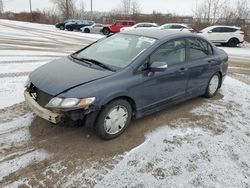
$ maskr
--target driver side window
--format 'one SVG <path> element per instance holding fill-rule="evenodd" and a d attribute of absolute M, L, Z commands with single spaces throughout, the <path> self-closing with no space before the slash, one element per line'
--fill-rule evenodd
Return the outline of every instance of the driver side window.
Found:
<path fill-rule="evenodd" d="M 184 63 L 186 59 L 186 43 L 184 39 L 180 39 L 182 40 L 174 40 L 166 43 L 161 46 L 148 58 L 144 64 L 139 67 L 138 71 L 143 71 L 148 69 L 150 64 L 151 64 L 154 62 L 166 62 L 169 67 L 177 64 Z"/>
<path fill-rule="evenodd" d="M 184 39 L 180 40 L 175 40 L 168 42 L 164 44 L 155 51 L 150 57 L 150 64 L 157 61 L 161 62 L 165 62 L 170 66 L 177 64 L 179 64 L 185 62 L 186 56 L 186 44 Z"/>

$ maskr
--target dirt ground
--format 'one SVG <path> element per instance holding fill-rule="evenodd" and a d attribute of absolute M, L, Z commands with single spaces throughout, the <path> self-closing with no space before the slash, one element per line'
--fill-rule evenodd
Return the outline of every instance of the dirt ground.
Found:
<path fill-rule="evenodd" d="M 65 124 L 53 125 L 38 117 L 35 117 L 23 102 L 1 109 L 0 110 L 0 124 L 5 124 L 20 118 L 31 119 L 31 125 L 27 126 L 20 126 L 17 128 L 8 130 L 0 135 L 4 139 L 0 140 L 0 163 L 19 167 L 6 175 L 2 175 L 0 179 L 0 187 L 9 187 L 13 186 L 28 187 L 28 185 L 34 187 L 75 187 L 92 187 L 99 181 L 122 159 L 124 154 L 144 142 L 146 133 L 150 132 L 163 125 L 170 125 L 175 119 L 186 119 L 191 121 L 200 120 L 199 124 L 193 125 L 195 126 L 208 129 L 217 134 L 224 130 L 221 127 L 209 126 L 205 122 L 213 121 L 210 116 L 206 116 L 194 115 L 191 111 L 194 107 L 201 106 L 204 102 L 204 97 L 199 97 L 160 112 L 138 120 L 134 120 L 126 132 L 118 138 L 110 141 L 103 141 L 96 136 L 93 130 L 85 127 Z M 0 49 L 19 50 L 31 50 L 35 47 L 45 47 L 44 51 L 63 52 L 68 53 L 77 49 L 84 43 L 90 43 L 90 41 L 84 39 L 79 42 L 79 36 L 70 36 L 64 32 L 60 33 L 55 33 L 52 31 L 45 31 L 38 29 L 31 30 L 28 28 L 2 23 L 1 24 L 12 29 L 16 29 L 28 32 L 49 40 L 48 42 L 32 40 L 26 40 L 0 35 L 0 43 L 4 43 Z M 250 65 L 249 60 L 238 58 L 230 58 L 229 65 L 229 75 L 238 80 L 250 85 Z M 21 157 L 30 154 L 35 159 L 26 166 L 17 166 L 19 161 Z M 16 142 L 4 142 L 7 140 L 20 134 L 22 138 L 24 132 L 29 134 L 29 139 L 24 141 Z M 36 155 L 32 154 L 37 151 L 41 151 L 46 153 L 46 157 L 40 160 L 36 160 Z M 218 100 L 224 97 L 220 92 L 211 100 Z M 68 183 L 71 177 L 76 177 L 71 184 Z M 0 77 L 8 77 L 12 75 L 0 74 Z M 79 173 L 81 176 L 80 181 L 77 181 Z M 30 72 L 17 74 L 27 75 Z M 72 41 L 76 42 L 72 49 Z M 15 45 L 10 48 L 9 44 Z M 25 45 L 29 46 L 26 49 Z M 63 41 L 66 36 L 67 39 Z M 28 63 L 27 61 L 22 63 Z"/>

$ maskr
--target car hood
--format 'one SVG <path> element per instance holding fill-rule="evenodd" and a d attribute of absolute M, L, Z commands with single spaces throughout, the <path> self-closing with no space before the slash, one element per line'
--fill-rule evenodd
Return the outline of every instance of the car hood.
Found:
<path fill-rule="evenodd" d="M 103 78 L 110 75 L 114 73 L 114 72 L 102 69 L 96 69 L 88 67 L 84 65 L 79 64 L 73 61 L 69 57 L 66 57 L 53 61 L 42 66 L 37 69 L 30 74 L 30 80 L 36 87 L 50 95 L 55 96 L 65 91 L 86 83 Z"/>

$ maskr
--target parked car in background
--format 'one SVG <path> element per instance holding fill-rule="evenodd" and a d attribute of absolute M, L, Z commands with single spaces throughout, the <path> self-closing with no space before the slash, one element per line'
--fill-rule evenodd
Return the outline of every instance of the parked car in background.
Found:
<path fill-rule="evenodd" d="M 217 25 L 219 26 L 211 26 L 204 29 L 199 32 L 199 34 L 205 37 L 214 43 L 227 45 L 231 47 L 235 47 L 239 44 L 244 42 L 244 33 L 245 32 L 241 31 L 241 28 L 233 26 L 223 26 Z"/>
<path fill-rule="evenodd" d="M 96 23 L 90 26 L 86 26 L 81 28 L 81 31 L 85 33 L 101 33 L 102 28 L 103 30 L 104 25 L 102 24 Z"/>
<path fill-rule="evenodd" d="M 69 22 L 65 24 L 65 28 L 69 31 L 78 30 L 79 32 L 81 28 L 87 26 L 93 25 L 94 23 L 93 21 L 83 20 L 78 20 L 75 22 Z"/>
<path fill-rule="evenodd" d="M 158 28 L 164 30 L 172 30 L 181 31 L 192 32 L 194 31 L 189 25 L 176 23 L 168 23 L 163 25 L 162 25 Z"/>
<path fill-rule="evenodd" d="M 217 48 L 203 37 L 192 33 L 168 31 L 155 29 L 135 29 L 121 32 L 96 42 L 68 56 L 43 65 L 31 73 L 27 82 L 24 94 L 26 102 L 37 115 L 53 123 L 58 123 L 64 119 L 69 118 L 76 121 L 84 121 L 87 126 L 92 126 L 100 137 L 104 139 L 112 139 L 122 134 L 129 125 L 132 118 L 139 118 L 161 110 L 167 107 L 186 100 L 203 95 L 209 98 L 214 96 L 222 85 L 224 79 L 227 73 L 228 63 L 228 55 L 222 50 Z"/>
<path fill-rule="evenodd" d="M 128 30 L 139 29 L 147 29 L 159 27 L 160 26 L 155 23 L 145 22 L 141 22 L 143 23 L 138 23 L 132 26 L 128 27 L 121 28 L 120 31 Z"/>
<path fill-rule="evenodd" d="M 55 26 L 55 27 L 61 29 L 59 30 L 64 30 L 65 28 L 65 24 L 72 22 L 72 23 L 78 21 L 74 19 L 67 19 L 69 20 L 65 20 L 65 21 L 61 23 L 57 23 Z"/>
<path fill-rule="evenodd" d="M 136 22 L 132 20 L 116 20 L 113 24 L 107 25 L 103 27 L 102 32 L 105 35 L 109 35 L 111 33 L 115 33 L 120 32 L 120 29 L 126 27 L 130 27 L 134 25 L 135 25 Z"/>

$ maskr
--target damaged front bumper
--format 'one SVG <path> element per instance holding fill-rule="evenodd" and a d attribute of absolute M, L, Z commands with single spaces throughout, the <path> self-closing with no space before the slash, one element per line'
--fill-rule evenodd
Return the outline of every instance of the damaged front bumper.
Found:
<path fill-rule="evenodd" d="M 31 108 L 36 115 L 52 123 L 56 124 L 60 122 L 61 122 L 64 117 L 64 115 L 62 114 L 53 112 L 47 109 L 42 107 L 32 98 L 27 90 L 25 90 L 24 93 L 25 100 L 27 105 Z"/>

